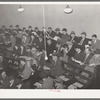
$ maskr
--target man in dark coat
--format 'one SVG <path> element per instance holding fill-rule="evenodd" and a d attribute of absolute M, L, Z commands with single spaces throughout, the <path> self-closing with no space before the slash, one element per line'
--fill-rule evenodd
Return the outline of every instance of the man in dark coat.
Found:
<path fill-rule="evenodd" d="M 34 31 L 36 32 L 39 37 L 41 35 L 41 31 L 37 28 L 39 27 L 35 27 Z"/>
<path fill-rule="evenodd" d="M 48 33 L 50 37 L 54 38 L 56 35 L 56 34 L 52 29 L 50 26 L 48 29 Z"/>
<path fill-rule="evenodd" d="M 74 31 L 71 31 L 70 36 L 69 42 L 70 41 L 76 44 L 78 43 L 78 37 L 77 39 L 76 35 Z"/>
<path fill-rule="evenodd" d="M 62 33 L 61 41 L 61 45 L 63 45 L 67 42 L 68 42 L 70 37 L 67 32 L 67 29 L 65 28 L 63 28 Z"/>
<path fill-rule="evenodd" d="M 29 36 L 31 36 L 33 34 L 34 30 L 33 31 L 32 26 L 28 26 L 28 30 L 26 31 Z"/>
<path fill-rule="evenodd" d="M 57 36 L 60 38 L 62 37 L 62 34 L 60 33 L 60 29 L 58 28 L 55 29 L 56 35 Z"/>
<path fill-rule="evenodd" d="M 89 41 L 86 37 L 86 35 L 87 37 L 86 32 L 82 32 L 81 35 L 78 45 L 80 45 L 80 46 L 83 52 L 85 49 L 85 45 L 88 45 L 88 41 Z"/>

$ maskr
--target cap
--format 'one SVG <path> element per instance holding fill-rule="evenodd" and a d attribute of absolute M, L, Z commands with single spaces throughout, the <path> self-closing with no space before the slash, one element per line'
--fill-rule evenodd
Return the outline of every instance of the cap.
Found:
<path fill-rule="evenodd" d="M 70 35 L 71 34 L 74 34 L 75 36 L 75 31 L 71 31 Z"/>
<path fill-rule="evenodd" d="M 67 33 L 67 29 L 65 28 L 63 28 L 62 31 L 66 31 Z"/>
<path fill-rule="evenodd" d="M 38 29 L 38 27 L 35 27 L 35 29 Z"/>
<path fill-rule="evenodd" d="M 55 31 L 60 31 L 60 29 L 58 28 L 56 28 Z"/>
<path fill-rule="evenodd" d="M 19 25 L 17 25 L 14 27 L 19 27 Z"/>
<path fill-rule="evenodd" d="M 86 32 L 82 32 L 81 35 L 84 34 L 86 36 L 87 36 Z"/>
<path fill-rule="evenodd" d="M 27 28 L 32 28 L 32 26 L 30 26 Z"/>
<path fill-rule="evenodd" d="M 26 29 L 24 26 L 23 29 Z"/>
<path fill-rule="evenodd" d="M 97 36 L 98 35 L 94 34 L 91 36 L 97 38 Z"/>

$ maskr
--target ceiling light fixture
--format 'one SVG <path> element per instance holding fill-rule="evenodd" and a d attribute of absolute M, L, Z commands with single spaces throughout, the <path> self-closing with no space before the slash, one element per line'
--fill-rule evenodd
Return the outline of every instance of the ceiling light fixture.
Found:
<path fill-rule="evenodd" d="M 24 8 L 20 5 L 18 9 L 17 8 L 18 12 L 23 12 L 24 10 Z"/>
<path fill-rule="evenodd" d="M 72 13 L 73 11 L 73 9 L 69 7 L 69 6 L 68 4 L 64 10 L 65 13 L 68 14 Z"/>

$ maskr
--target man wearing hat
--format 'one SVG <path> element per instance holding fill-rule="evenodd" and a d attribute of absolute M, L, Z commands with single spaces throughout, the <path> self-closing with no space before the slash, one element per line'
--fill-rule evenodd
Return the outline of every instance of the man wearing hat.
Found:
<path fill-rule="evenodd" d="M 81 37 L 80 37 L 78 45 L 81 47 L 82 51 L 86 50 L 85 49 L 85 45 L 88 45 L 88 41 L 89 41 L 86 37 L 86 35 L 87 37 L 86 32 L 82 32 L 81 35 Z"/>
<path fill-rule="evenodd" d="M 60 38 L 62 37 L 62 34 L 60 33 L 60 29 L 58 28 L 55 29 L 56 35 L 57 36 Z"/>
<path fill-rule="evenodd" d="M 27 32 L 25 31 L 27 31 L 25 27 L 24 26 L 22 30 L 22 34 L 28 35 L 27 34 Z"/>
<path fill-rule="evenodd" d="M 69 42 L 69 36 L 67 32 L 67 29 L 65 28 L 63 28 L 62 31 L 61 44 L 62 45 L 64 45 L 68 40 Z"/>
<path fill-rule="evenodd" d="M 22 31 L 19 27 L 19 25 L 17 25 L 16 24 L 15 29 L 17 32 Z"/>
<path fill-rule="evenodd" d="M 76 53 L 75 53 L 74 57 L 71 58 L 71 63 L 73 67 L 75 66 L 79 66 L 79 68 L 82 64 L 83 65 L 85 58 L 86 54 L 85 53 L 81 51 L 81 47 L 79 46 L 78 45 L 75 49 Z"/>
<path fill-rule="evenodd" d="M 36 32 L 39 37 L 41 35 L 41 31 L 37 28 L 39 27 L 35 27 L 34 31 Z"/>
<path fill-rule="evenodd" d="M 27 34 L 30 36 L 33 34 L 32 26 L 28 26 Z"/>
<path fill-rule="evenodd" d="M 51 27 L 48 27 L 48 33 L 51 38 L 53 38 L 57 35 L 56 34 L 52 29 Z"/>
<path fill-rule="evenodd" d="M 75 35 L 77 34 L 73 31 L 71 31 L 70 36 L 69 42 L 70 41 L 76 44 L 78 43 L 78 39 Z"/>
<path fill-rule="evenodd" d="M 10 35 L 14 35 L 14 32 L 13 25 L 11 25 L 10 24 L 9 29 L 8 31 Z"/>

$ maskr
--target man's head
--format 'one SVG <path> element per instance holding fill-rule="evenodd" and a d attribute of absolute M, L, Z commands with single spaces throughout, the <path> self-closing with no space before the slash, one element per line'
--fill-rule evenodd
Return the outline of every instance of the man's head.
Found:
<path fill-rule="evenodd" d="M 26 31 L 26 29 L 27 28 L 23 27 L 23 31 Z"/>
<path fill-rule="evenodd" d="M 75 32 L 73 31 L 71 31 L 70 35 L 71 37 L 75 37 Z"/>
<path fill-rule="evenodd" d="M 83 39 L 86 38 L 87 34 L 86 36 L 86 32 L 83 32 L 82 31 L 81 36 Z"/>
<path fill-rule="evenodd" d="M 97 40 L 97 35 L 95 34 L 92 35 L 92 39 L 93 41 Z"/>
<path fill-rule="evenodd" d="M 32 30 L 32 26 L 29 26 L 28 29 L 30 32 Z"/>
<path fill-rule="evenodd" d="M 53 42 L 49 39 L 47 41 L 48 46 L 49 45 Z"/>
<path fill-rule="evenodd" d="M 36 47 L 32 47 L 32 52 L 33 54 L 36 53 L 37 50 Z"/>
<path fill-rule="evenodd" d="M 90 54 L 91 50 L 88 46 L 85 50 L 86 55 L 87 54 Z"/>
<path fill-rule="evenodd" d="M 13 29 L 13 25 L 10 25 L 9 28 L 10 29 L 12 30 Z"/>
<path fill-rule="evenodd" d="M 52 28 L 50 27 L 48 27 L 48 32 L 51 33 L 52 32 Z"/>
<path fill-rule="evenodd" d="M 20 63 L 20 64 L 19 68 L 22 69 L 25 65 L 26 64 L 25 60 L 21 60 Z"/>
<path fill-rule="evenodd" d="M 19 25 L 14 26 L 17 28 L 15 29 L 19 29 Z"/>
<path fill-rule="evenodd" d="M 81 51 L 81 49 L 78 45 L 75 49 L 75 50 L 77 53 Z"/>
<path fill-rule="evenodd" d="M 62 29 L 62 34 L 66 35 L 65 34 L 67 33 L 67 29 L 65 28 Z"/>
<path fill-rule="evenodd" d="M 37 32 L 39 31 L 38 27 L 35 27 L 34 31 L 35 29 L 35 32 Z"/>
<path fill-rule="evenodd" d="M 57 34 L 61 31 L 60 30 L 59 28 L 56 28 L 55 31 Z"/>
<path fill-rule="evenodd" d="M 7 27 L 4 25 L 3 24 L 2 29 L 5 29 Z"/>

